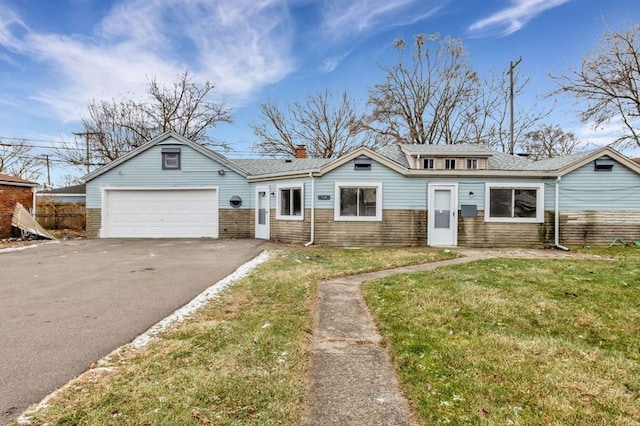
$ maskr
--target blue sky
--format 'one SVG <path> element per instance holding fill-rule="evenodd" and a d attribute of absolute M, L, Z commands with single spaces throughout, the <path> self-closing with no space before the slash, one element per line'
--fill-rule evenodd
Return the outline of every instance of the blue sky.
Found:
<path fill-rule="evenodd" d="M 578 66 L 583 55 L 599 42 L 607 26 L 615 31 L 640 21 L 639 0 L 220 0 L 0 0 L 0 139 L 23 138 L 38 146 L 48 146 L 82 128 L 79 119 L 91 99 L 108 99 L 144 93 L 144 84 L 152 77 L 168 84 L 187 68 L 198 79 L 214 82 L 218 97 L 234 110 L 234 123 L 222 125 L 211 132 L 212 137 L 228 142 L 236 151 L 229 156 L 249 156 L 255 139 L 247 123 L 259 119 L 259 104 L 269 99 L 284 104 L 303 99 L 313 92 L 326 89 L 349 92 L 364 108 L 369 88 L 385 78 L 378 64 L 391 64 L 398 58 L 391 44 L 396 37 L 412 38 L 416 33 L 438 33 L 462 39 L 479 74 L 507 69 L 510 61 L 523 57 L 518 71 L 532 79 L 525 96 L 515 102 L 526 110 L 534 100 L 556 88 L 548 73 L 565 73 L 569 66 Z M 556 99 L 555 111 L 546 121 L 574 132 L 586 142 L 604 144 L 621 128 L 618 123 L 596 132 L 578 121 L 575 105 L 568 99 Z"/>

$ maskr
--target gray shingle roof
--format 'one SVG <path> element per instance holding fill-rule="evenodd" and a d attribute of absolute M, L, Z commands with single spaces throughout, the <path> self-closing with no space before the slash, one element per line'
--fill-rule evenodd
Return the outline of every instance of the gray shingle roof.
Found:
<path fill-rule="evenodd" d="M 473 144 L 439 145 L 431 145 L 395 144 L 382 147 L 374 150 L 380 155 L 392 161 L 405 168 L 410 168 L 405 151 L 408 155 L 435 156 L 443 156 L 450 155 L 455 156 L 484 157 L 488 158 L 488 169 L 499 171 L 533 171 L 537 172 L 556 171 L 576 163 L 593 154 L 596 150 L 581 152 L 566 156 L 536 161 L 532 161 L 527 158 L 492 150 L 485 146 Z M 296 172 L 305 172 L 319 169 L 335 160 L 319 158 L 294 159 L 289 160 L 281 159 L 227 159 L 232 163 L 252 176 Z"/>
<path fill-rule="evenodd" d="M 264 175 L 277 173 L 300 172 L 312 170 L 316 170 L 329 163 L 334 160 L 321 158 L 313 158 L 297 159 L 229 159 L 227 160 L 244 170 L 251 175 Z"/>
<path fill-rule="evenodd" d="M 494 170 L 530 170 L 532 162 L 522 157 L 503 153 L 489 149 L 485 146 L 473 144 L 437 145 L 429 145 L 405 144 L 403 145 L 391 145 L 377 150 L 378 153 L 401 165 L 406 168 L 410 167 L 405 156 L 404 151 L 410 155 L 416 155 L 427 156 L 432 155 L 441 156 L 445 155 L 489 157 L 489 169 Z"/>
<path fill-rule="evenodd" d="M 508 171 L 510 170 L 514 171 L 521 170 L 532 170 L 530 169 L 532 161 L 522 157 L 501 152 L 493 151 L 489 160 L 489 169 L 494 170 L 504 170 Z"/>
<path fill-rule="evenodd" d="M 516 171 L 556 171 L 575 163 L 593 154 L 597 149 L 549 159 L 534 161 L 518 156 L 492 150 L 485 146 L 473 144 L 432 145 L 403 144 L 405 145 L 393 145 L 381 148 L 377 152 L 405 167 L 409 168 L 404 151 L 410 155 L 419 155 L 423 156 L 434 155 L 440 156 L 445 155 L 483 156 L 489 158 L 489 170 Z"/>
<path fill-rule="evenodd" d="M 40 191 L 40 193 L 51 194 L 71 194 L 84 195 L 86 192 L 86 188 L 85 184 L 77 184 L 79 185 L 74 185 L 66 187 L 58 188 L 47 189 Z"/>
<path fill-rule="evenodd" d="M 565 156 L 535 161 L 536 162 L 531 162 L 529 168 L 526 170 L 550 171 L 554 170 L 558 170 L 580 161 L 591 155 L 600 149 L 600 148 L 593 150 L 581 152 Z"/>
<path fill-rule="evenodd" d="M 385 146 L 376 150 L 377 153 L 386 158 L 402 166 L 402 167 L 409 168 L 410 166 L 405 155 L 398 144 L 391 145 Z"/>
<path fill-rule="evenodd" d="M 401 149 L 410 154 L 415 155 L 419 154 L 422 155 L 444 155 L 448 154 L 455 155 L 470 155 L 485 156 L 494 154 L 496 152 L 484 146 L 476 144 L 464 144 L 442 145 L 416 144 L 401 144 Z"/>

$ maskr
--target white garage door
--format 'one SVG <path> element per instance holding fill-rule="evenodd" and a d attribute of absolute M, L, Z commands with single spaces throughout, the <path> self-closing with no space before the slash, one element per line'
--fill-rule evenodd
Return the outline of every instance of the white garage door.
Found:
<path fill-rule="evenodd" d="M 102 219 L 101 237 L 106 238 L 181 238 L 218 237 L 218 198 L 216 189 L 123 190 L 105 190 Z"/>

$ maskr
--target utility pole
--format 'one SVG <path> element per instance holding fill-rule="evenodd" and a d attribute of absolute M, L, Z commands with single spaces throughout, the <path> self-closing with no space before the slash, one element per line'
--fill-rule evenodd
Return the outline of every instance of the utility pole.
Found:
<path fill-rule="evenodd" d="M 513 72 L 516 66 L 522 61 L 522 56 L 516 61 L 510 61 L 509 73 L 510 75 L 510 133 L 509 154 L 513 155 L 515 150 L 514 137 L 514 79 Z"/>
<path fill-rule="evenodd" d="M 49 155 L 45 155 L 46 164 L 47 172 L 47 183 L 49 187 L 51 187 L 50 168 Z"/>
<path fill-rule="evenodd" d="M 98 135 L 102 136 L 105 134 L 101 132 L 73 132 L 74 135 L 79 136 L 85 136 L 86 144 L 86 157 L 85 161 L 86 169 L 86 173 L 89 174 L 90 170 L 90 155 L 89 140 L 89 136 L 94 136 Z"/>

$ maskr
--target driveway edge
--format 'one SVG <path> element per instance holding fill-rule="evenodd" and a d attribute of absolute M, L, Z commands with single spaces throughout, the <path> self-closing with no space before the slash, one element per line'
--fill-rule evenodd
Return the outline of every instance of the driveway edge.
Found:
<path fill-rule="evenodd" d="M 31 425 L 30 417 L 40 410 L 47 407 L 48 401 L 59 393 L 73 385 L 77 381 L 90 374 L 100 374 L 114 372 L 118 367 L 109 366 L 115 356 L 119 358 L 124 355 L 141 349 L 148 344 L 156 340 L 158 334 L 176 324 L 185 320 L 192 314 L 203 307 L 220 293 L 236 282 L 244 278 L 258 266 L 271 258 L 273 254 L 271 251 L 265 250 L 257 256 L 243 264 L 230 274 L 203 291 L 185 305 L 152 326 L 146 331 L 129 342 L 115 349 L 97 361 L 87 370 L 52 392 L 35 405 L 33 409 L 27 408 L 16 420 L 18 424 Z"/>

